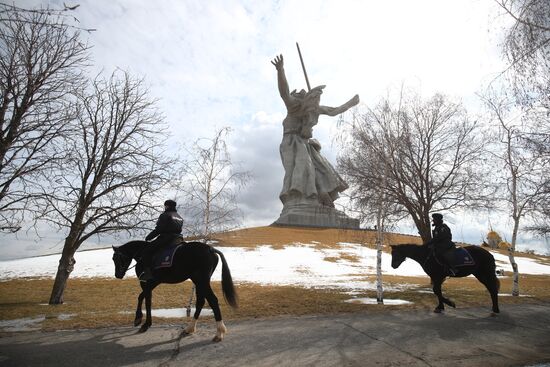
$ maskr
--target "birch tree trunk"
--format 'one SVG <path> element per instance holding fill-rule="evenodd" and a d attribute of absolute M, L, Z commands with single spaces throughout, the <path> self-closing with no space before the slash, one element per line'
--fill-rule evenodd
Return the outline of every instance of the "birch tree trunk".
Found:
<path fill-rule="evenodd" d="M 513 270 L 512 296 L 519 296 L 519 273 L 517 264 L 515 261 L 514 255 L 516 248 L 516 244 L 519 225 L 519 217 L 514 219 L 514 226 L 512 236 L 512 241 L 508 256 Z"/>
<path fill-rule="evenodd" d="M 382 272 L 381 268 L 382 260 L 382 243 L 380 240 L 377 244 L 377 302 L 378 304 L 382 304 L 384 303 L 383 296 L 383 289 Z"/>
<path fill-rule="evenodd" d="M 381 213 L 379 208 L 377 219 L 377 241 L 376 245 L 377 249 L 377 264 L 376 268 L 377 280 L 377 287 L 376 285 L 377 293 L 377 304 L 384 304 L 383 297 L 382 269 L 381 267 L 382 263 L 382 258 L 383 236 L 383 222 Z"/>
<path fill-rule="evenodd" d="M 515 261 L 514 254 L 514 250 L 511 246 L 511 248 L 509 248 L 509 254 L 508 254 L 511 266 L 512 266 L 513 272 L 512 297 L 513 296 L 519 296 L 519 275 L 517 263 Z"/>

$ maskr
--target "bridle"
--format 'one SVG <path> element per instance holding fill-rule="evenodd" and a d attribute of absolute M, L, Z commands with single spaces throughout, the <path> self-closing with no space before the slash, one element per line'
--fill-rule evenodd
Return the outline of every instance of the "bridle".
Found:
<path fill-rule="evenodd" d="M 114 252 L 113 259 L 114 259 L 116 264 L 118 265 L 122 265 L 126 263 L 129 265 L 134 257 L 133 256 L 129 256 L 125 254 L 117 249 L 115 249 L 115 254 Z M 136 266 L 139 259 L 136 259 L 136 263 L 132 266 L 128 267 L 124 270 L 123 274 L 126 274 L 127 271 L 130 270 Z M 115 257 L 116 255 L 116 259 L 115 261 Z"/>
<path fill-rule="evenodd" d="M 434 256 L 435 261 L 439 264 L 440 264 L 438 261 L 436 256 L 435 255 L 435 249 L 431 248 L 428 253 L 428 255 L 422 263 L 419 264 L 424 268 L 425 266 L 428 262 L 430 258 L 430 257 Z M 400 259 L 402 258 L 402 259 L 399 264 L 403 263 L 407 258 L 407 256 L 405 256 L 398 251 L 396 251 Z M 392 255 L 393 257 L 393 253 L 392 251 Z"/>
<path fill-rule="evenodd" d="M 400 266 L 406 259 L 406 256 L 404 256 L 397 250 L 393 250 L 392 253 L 392 265 L 393 267 L 394 257 L 399 257 L 395 259 L 397 263 L 398 262 L 400 263 L 396 266 Z"/>

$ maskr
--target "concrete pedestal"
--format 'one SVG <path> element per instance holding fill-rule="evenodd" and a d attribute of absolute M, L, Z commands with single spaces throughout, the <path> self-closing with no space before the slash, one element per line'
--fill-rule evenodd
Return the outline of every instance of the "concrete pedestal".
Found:
<path fill-rule="evenodd" d="M 323 227 L 338 228 L 359 229 L 359 220 L 357 219 L 351 218 L 344 213 L 333 208 L 317 205 L 297 204 L 299 205 L 288 205 L 284 207 L 278 219 L 272 225 L 295 226 Z"/>

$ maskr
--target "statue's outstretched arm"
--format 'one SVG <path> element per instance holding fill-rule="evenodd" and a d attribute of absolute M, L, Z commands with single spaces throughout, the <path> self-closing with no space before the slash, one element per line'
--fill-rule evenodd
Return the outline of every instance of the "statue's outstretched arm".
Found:
<path fill-rule="evenodd" d="M 348 101 L 344 104 L 338 107 L 319 106 L 320 114 L 323 114 L 331 116 L 335 116 L 342 113 L 346 111 L 350 108 L 358 104 L 359 102 L 359 97 L 357 94 Z"/>
<path fill-rule="evenodd" d="M 280 55 L 275 57 L 275 58 L 271 63 L 276 67 L 278 76 L 278 87 L 281 97 L 287 106 L 291 101 L 291 99 L 289 87 L 284 70 L 284 64 L 283 57 L 284 56 Z"/>

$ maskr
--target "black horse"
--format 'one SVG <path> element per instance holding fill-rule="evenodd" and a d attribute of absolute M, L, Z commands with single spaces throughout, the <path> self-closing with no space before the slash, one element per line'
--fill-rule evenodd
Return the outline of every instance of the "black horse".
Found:
<path fill-rule="evenodd" d="M 223 294 L 228 304 L 233 307 L 237 308 L 237 294 L 234 287 L 230 271 L 224 256 L 220 251 L 204 243 L 198 242 L 189 242 L 179 247 L 173 257 L 172 267 L 153 270 L 153 279 L 147 282 L 140 282 L 142 290 L 138 297 L 138 303 L 134 323 L 135 327 L 142 323 L 142 303 L 144 298 L 146 305 L 146 322 L 140 327 L 140 332 L 145 332 L 152 325 L 151 312 L 151 306 L 152 290 L 161 283 L 177 284 L 191 278 L 196 287 L 196 308 L 192 322 L 183 332 L 192 333 L 196 331 L 196 324 L 206 299 L 212 309 L 217 325 L 217 333 L 212 341 L 221 341 L 227 330 L 223 322 L 218 300 L 210 285 L 210 279 L 217 265 L 219 256 L 222 262 L 222 286 Z M 148 244 L 144 241 L 133 241 L 117 247 L 113 246 L 114 251 L 113 258 L 115 266 L 115 277 L 119 279 L 123 278 L 132 260 L 137 260 L 136 270 L 136 277 L 143 272 L 143 266 L 140 260 L 143 248 Z"/>
<path fill-rule="evenodd" d="M 433 286 L 433 292 L 438 298 L 439 303 L 433 312 L 440 313 L 444 310 L 444 304 L 455 307 L 455 303 L 442 295 L 441 287 L 446 278 L 449 274 L 446 268 L 436 257 L 433 250 L 428 246 L 424 245 L 406 244 L 392 245 L 392 268 L 398 268 L 406 258 L 411 258 L 420 264 L 428 276 L 430 276 Z M 495 261 L 493 256 L 486 250 L 478 246 L 466 246 L 465 248 L 470 254 L 475 261 L 475 265 L 457 267 L 458 272 L 452 277 L 464 277 L 470 275 L 474 275 L 487 289 L 491 295 L 493 316 L 499 313 L 498 300 L 498 293 L 500 286 L 500 282 L 496 276 Z"/>

